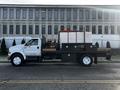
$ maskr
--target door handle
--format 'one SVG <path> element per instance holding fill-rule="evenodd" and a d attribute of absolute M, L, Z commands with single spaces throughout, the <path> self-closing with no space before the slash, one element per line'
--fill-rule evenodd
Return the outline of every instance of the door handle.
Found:
<path fill-rule="evenodd" d="M 36 48 L 39 49 L 39 47 Z"/>

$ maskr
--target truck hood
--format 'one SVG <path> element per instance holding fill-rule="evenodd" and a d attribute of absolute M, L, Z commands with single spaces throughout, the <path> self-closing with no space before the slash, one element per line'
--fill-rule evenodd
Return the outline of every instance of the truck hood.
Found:
<path fill-rule="evenodd" d="M 9 52 L 12 52 L 19 51 L 23 50 L 24 44 L 20 45 L 13 46 L 9 48 Z"/>

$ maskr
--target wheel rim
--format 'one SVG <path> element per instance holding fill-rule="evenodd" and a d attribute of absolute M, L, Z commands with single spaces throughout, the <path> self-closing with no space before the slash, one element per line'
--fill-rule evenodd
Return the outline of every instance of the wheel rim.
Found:
<path fill-rule="evenodd" d="M 21 58 L 20 57 L 16 57 L 13 59 L 13 63 L 16 65 L 20 65 L 21 63 Z"/>
<path fill-rule="evenodd" d="M 83 62 L 85 65 L 89 65 L 91 62 L 91 58 L 87 56 L 83 58 Z"/>

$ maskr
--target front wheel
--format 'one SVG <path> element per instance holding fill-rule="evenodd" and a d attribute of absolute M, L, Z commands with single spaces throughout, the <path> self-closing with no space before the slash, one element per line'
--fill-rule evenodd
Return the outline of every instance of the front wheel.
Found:
<path fill-rule="evenodd" d="M 91 66 L 93 62 L 93 60 L 92 56 L 88 55 L 83 55 L 80 59 L 80 64 L 84 66 Z"/>
<path fill-rule="evenodd" d="M 11 58 L 11 62 L 13 66 L 19 66 L 23 64 L 23 60 L 24 60 L 22 56 L 23 55 L 15 54 L 17 55 L 13 55 Z"/>

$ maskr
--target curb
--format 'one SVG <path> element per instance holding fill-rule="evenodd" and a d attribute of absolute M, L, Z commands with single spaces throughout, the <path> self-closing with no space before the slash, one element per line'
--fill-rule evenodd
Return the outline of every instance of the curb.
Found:
<path fill-rule="evenodd" d="M 120 61 L 98 61 L 98 63 L 120 63 Z"/>
<path fill-rule="evenodd" d="M 9 63 L 9 61 L 0 61 L 0 63 Z"/>

